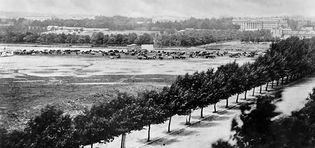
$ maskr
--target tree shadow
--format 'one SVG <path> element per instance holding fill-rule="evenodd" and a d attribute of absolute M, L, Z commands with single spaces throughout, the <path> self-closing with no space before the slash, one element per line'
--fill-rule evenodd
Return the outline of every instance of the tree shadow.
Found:
<path fill-rule="evenodd" d="M 216 126 L 220 124 L 216 123 L 215 123 L 207 121 L 203 121 L 199 122 L 190 126 L 192 128 L 206 128 Z"/>
<path fill-rule="evenodd" d="M 227 116 L 223 116 L 213 115 L 211 116 L 206 118 L 201 121 L 214 121 L 227 120 L 231 118 Z"/>
<path fill-rule="evenodd" d="M 224 115 L 229 115 L 233 114 L 233 112 L 226 110 L 218 110 L 215 114 L 222 115 L 226 114 Z"/>
<path fill-rule="evenodd" d="M 178 136 L 187 136 L 197 133 L 197 131 L 193 131 L 184 129 L 179 129 L 181 130 L 174 131 L 170 133 L 169 134 L 169 135 Z"/>
<path fill-rule="evenodd" d="M 155 140 L 153 140 L 150 142 L 148 142 L 148 145 L 156 146 L 161 145 L 159 146 L 164 146 L 177 142 L 178 142 L 180 141 L 175 138 L 171 139 L 165 138 L 159 138 Z"/>

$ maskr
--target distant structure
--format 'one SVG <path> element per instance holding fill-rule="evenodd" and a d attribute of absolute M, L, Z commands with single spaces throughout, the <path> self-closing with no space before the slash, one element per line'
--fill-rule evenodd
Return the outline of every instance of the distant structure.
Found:
<path fill-rule="evenodd" d="M 248 31 L 265 30 L 269 30 L 276 29 L 281 27 L 282 28 L 287 28 L 288 26 L 288 24 L 286 20 L 282 18 L 273 17 L 271 18 L 236 18 L 232 20 L 233 24 L 236 24 L 240 26 L 240 30 L 244 31 Z"/>
<path fill-rule="evenodd" d="M 272 36 L 275 37 L 283 39 L 286 39 L 292 36 L 295 36 L 300 38 L 301 39 L 305 39 L 315 37 L 315 31 L 312 27 L 308 27 L 302 30 L 292 30 L 287 28 L 285 29 L 282 28 L 276 29 L 271 30 Z"/>
<path fill-rule="evenodd" d="M 298 37 L 302 39 L 315 37 L 315 32 L 314 27 L 310 26 L 306 26 L 313 23 L 309 21 L 309 20 L 297 18 L 290 18 L 298 22 L 297 23 L 297 29 L 299 30 L 293 30 L 289 27 L 287 19 L 283 17 L 266 17 L 262 18 L 235 18 L 232 20 L 233 24 L 236 24 L 240 26 L 240 30 L 243 31 L 250 31 L 265 30 L 269 30 L 271 33 L 273 37 L 284 39 L 294 36 Z"/>
<path fill-rule="evenodd" d="M 141 50 L 145 50 L 152 51 L 154 50 L 154 48 L 153 44 L 145 44 L 141 45 Z"/>
<path fill-rule="evenodd" d="M 138 35 L 142 35 L 146 33 L 149 34 L 157 34 L 161 33 L 158 31 L 154 31 L 138 30 L 130 30 L 116 31 L 110 30 L 107 28 L 93 28 L 79 27 L 75 27 L 57 26 L 47 26 L 47 32 L 44 32 L 45 34 L 50 33 L 63 34 L 61 33 L 68 34 L 86 35 L 92 36 L 93 34 L 94 33 L 101 32 L 105 35 L 109 35 L 114 34 L 112 35 L 123 34 L 129 34 L 134 33 Z"/>
<path fill-rule="evenodd" d="M 14 22 L 9 20 L 10 19 L 5 19 L 1 18 L 0 21 L 0 27 L 7 27 L 15 25 L 14 24 Z"/>
<path fill-rule="evenodd" d="M 38 33 L 42 32 L 47 31 L 47 27 L 37 26 L 27 26 L 26 31 L 27 32 L 37 32 Z"/>
<path fill-rule="evenodd" d="M 152 19 L 152 23 L 161 22 L 169 22 L 182 21 L 186 20 L 189 18 L 179 17 L 165 16 L 160 16 L 158 17 L 153 17 Z"/>
<path fill-rule="evenodd" d="M 281 37 L 285 39 L 290 37 L 293 36 L 299 37 L 301 39 L 306 39 L 310 38 L 315 37 L 315 31 L 313 30 L 301 30 L 297 31 L 287 30 L 283 30 L 282 34 L 284 35 Z"/>

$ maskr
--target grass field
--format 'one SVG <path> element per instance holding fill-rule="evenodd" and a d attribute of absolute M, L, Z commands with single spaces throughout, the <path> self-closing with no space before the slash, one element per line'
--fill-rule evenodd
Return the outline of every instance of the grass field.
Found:
<path fill-rule="evenodd" d="M 93 104 L 103 101 L 113 99 L 118 92 L 127 92 L 135 95 L 143 90 L 158 89 L 170 84 L 176 77 L 175 75 L 103 75 L 105 76 L 77 77 L 44 77 L 26 76 L 15 78 L 0 79 L 0 101 L 1 121 L 4 127 L 9 128 L 22 128 L 30 118 L 39 113 L 41 108 L 42 108 L 48 104 L 53 104 L 59 106 L 60 108 L 73 115 L 81 111 L 85 108 L 89 108 Z M 27 81 L 23 81 L 23 79 L 27 79 Z"/>

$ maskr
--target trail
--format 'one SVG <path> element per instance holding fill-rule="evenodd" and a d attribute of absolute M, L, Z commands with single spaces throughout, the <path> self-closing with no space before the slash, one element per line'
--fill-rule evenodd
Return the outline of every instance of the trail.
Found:
<path fill-rule="evenodd" d="M 200 118 L 200 110 L 195 110 L 192 114 L 192 125 L 189 126 L 185 125 L 185 120 L 186 116 L 173 116 L 172 118 L 171 133 L 166 133 L 167 129 L 168 121 L 162 124 L 155 125 L 151 125 L 151 135 L 152 139 L 150 142 L 146 142 L 147 134 L 147 127 L 140 131 L 134 131 L 127 135 L 126 144 L 126 148 L 161 148 L 159 147 L 168 148 L 190 148 L 194 147 L 203 148 L 210 148 L 212 143 L 220 139 L 229 139 L 232 119 L 240 114 L 238 107 L 240 103 L 243 103 L 256 100 L 256 97 L 251 95 L 252 93 L 247 93 L 247 100 L 243 100 L 245 94 L 240 94 L 239 104 L 235 103 L 236 95 L 229 98 L 230 102 L 229 109 L 225 109 L 225 100 L 220 101 L 217 105 L 218 109 L 218 113 L 213 113 L 213 105 L 204 108 L 204 114 L 205 118 Z M 278 111 L 282 112 L 282 115 L 288 115 L 293 111 L 297 110 L 303 107 L 306 101 L 305 99 L 315 85 L 315 76 L 310 76 L 296 82 L 283 86 L 283 88 L 277 87 L 283 89 L 282 96 L 283 101 L 276 103 Z M 95 144 L 95 148 L 116 148 L 120 146 L 121 137 L 117 137 L 111 142 L 107 144 Z M 259 94 L 259 89 L 255 89 L 255 95 L 261 95 L 269 94 L 273 91 L 263 91 L 262 94 Z M 295 94 L 294 92 L 300 92 Z M 252 92 L 252 90 L 248 91 Z"/>

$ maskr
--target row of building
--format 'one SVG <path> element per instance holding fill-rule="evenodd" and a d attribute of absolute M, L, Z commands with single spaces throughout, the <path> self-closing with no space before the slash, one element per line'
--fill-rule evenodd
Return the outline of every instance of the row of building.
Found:
<path fill-rule="evenodd" d="M 236 18 L 232 20 L 233 24 L 236 24 L 240 26 L 240 30 L 245 31 L 263 30 L 269 30 L 282 27 L 283 28 L 287 28 L 288 26 L 288 25 L 287 21 L 282 18 Z"/>
<path fill-rule="evenodd" d="M 239 25 L 241 31 L 249 31 L 266 30 L 270 30 L 272 34 L 273 37 L 283 38 L 284 39 L 292 36 L 296 36 L 302 38 L 310 38 L 315 37 L 315 32 L 314 27 L 308 26 L 310 27 L 304 27 L 308 24 L 310 24 L 310 21 L 303 19 L 295 19 L 296 23 L 296 30 L 292 30 L 289 25 L 288 23 L 288 19 L 283 17 L 265 17 L 263 18 L 235 18 L 232 20 L 233 24 Z M 313 25 L 315 26 L 315 22 Z"/>
<path fill-rule="evenodd" d="M 86 35 L 92 36 L 93 34 L 94 33 L 101 32 L 106 35 L 117 34 L 127 34 L 134 33 L 138 35 L 142 35 L 146 33 L 149 34 L 159 34 L 159 31 L 155 31 L 137 30 L 130 30 L 114 31 L 107 28 L 92 28 L 78 27 L 74 27 L 56 26 L 48 26 L 47 29 L 47 31 L 43 33 L 50 33 L 63 34 L 61 33 L 68 34 Z"/>

